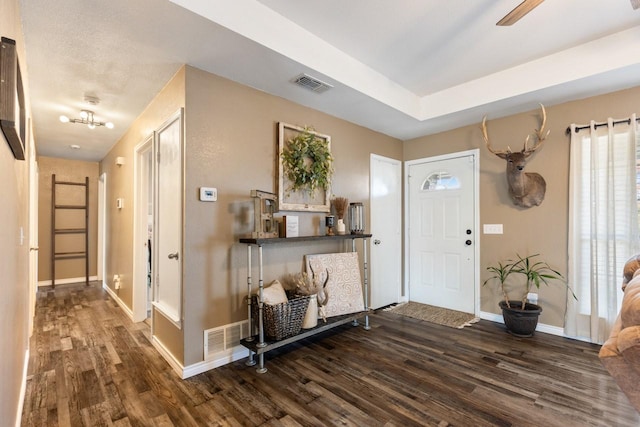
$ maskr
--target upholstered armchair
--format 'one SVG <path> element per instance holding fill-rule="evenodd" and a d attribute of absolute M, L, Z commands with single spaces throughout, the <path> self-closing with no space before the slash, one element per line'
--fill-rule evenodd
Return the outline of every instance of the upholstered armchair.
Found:
<path fill-rule="evenodd" d="M 621 309 L 610 336 L 601 349 L 599 355 L 600 360 L 636 409 L 640 412 L 640 255 L 636 255 L 627 261 L 624 268 L 622 287 L 624 294 Z"/>

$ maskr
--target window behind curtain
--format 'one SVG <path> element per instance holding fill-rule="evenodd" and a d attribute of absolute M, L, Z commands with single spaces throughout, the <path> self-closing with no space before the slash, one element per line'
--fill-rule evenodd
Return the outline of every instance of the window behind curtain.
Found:
<path fill-rule="evenodd" d="M 632 124 L 613 124 L 613 120 L 609 119 L 609 126 L 595 127 L 593 122 L 591 128 L 572 132 L 571 149 L 570 219 L 569 276 L 579 301 L 568 300 L 566 332 L 569 336 L 588 339 L 593 342 L 603 342 L 608 335 L 618 313 L 623 294 L 620 288 L 622 269 L 625 261 L 639 250 L 638 234 L 640 179 L 640 141 L 636 131 L 637 125 L 633 116 Z"/>

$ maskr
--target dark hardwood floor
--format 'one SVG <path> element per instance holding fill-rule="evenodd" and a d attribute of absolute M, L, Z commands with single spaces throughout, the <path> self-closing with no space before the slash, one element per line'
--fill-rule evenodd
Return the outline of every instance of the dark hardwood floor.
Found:
<path fill-rule="evenodd" d="M 241 361 L 181 381 L 150 343 L 147 323 L 133 324 L 96 282 L 90 286 L 68 285 L 38 292 L 36 315 L 22 426 L 199 426 L 208 425 L 329 426 L 640 426 L 640 417 L 598 361 L 598 346 L 539 333 L 531 339 L 514 338 L 505 332 L 502 325 L 484 321 L 462 331 L 381 312 L 372 315 L 370 332 L 348 325 L 266 354 L 268 373 L 260 375 Z"/>

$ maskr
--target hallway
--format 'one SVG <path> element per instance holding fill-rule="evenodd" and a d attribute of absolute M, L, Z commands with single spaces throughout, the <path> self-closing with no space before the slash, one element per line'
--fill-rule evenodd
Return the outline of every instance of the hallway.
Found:
<path fill-rule="evenodd" d="M 57 286 L 55 290 L 47 289 L 38 291 L 34 331 L 32 338 L 26 394 L 22 425 L 70 426 L 89 425 L 114 425 L 111 420 L 127 419 L 128 414 L 148 418 L 148 412 L 142 413 L 143 408 L 154 409 L 157 405 L 150 386 L 143 378 L 142 372 L 153 370 L 155 386 L 168 389 L 172 386 L 163 382 L 164 375 L 175 380 L 175 375 L 149 342 L 149 326 L 144 323 L 133 324 L 118 306 L 100 287 L 99 282 L 92 282 L 88 288 L 83 283 Z M 162 421 L 160 416 L 155 422 Z"/>

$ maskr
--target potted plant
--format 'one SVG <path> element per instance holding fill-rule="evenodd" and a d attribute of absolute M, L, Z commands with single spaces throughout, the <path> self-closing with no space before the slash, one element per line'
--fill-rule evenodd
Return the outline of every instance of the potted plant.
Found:
<path fill-rule="evenodd" d="M 539 316 L 543 308 L 528 301 L 528 296 L 534 285 L 538 290 L 543 282 L 547 287 L 551 281 L 557 281 L 563 283 L 575 298 L 578 299 L 560 272 L 551 268 L 547 262 L 535 259 L 539 254 L 523 257 L 517 254 L 517 260 L 508 260 L 504 263 L 499 261 L 497 265 L 487 267 L 488 272 L 494 273 L 483 284 L 493 281 L 499 284 L 503 299 L 499 304 L 502 311 L 505 325 L 511 334 L 521 337 L 528 337 L 532 336 L 537 326 Z M 512 300 L 508 293 L 507 279 L 514 274 L 524 276 L 524 286 L 519 300 Z"/>

